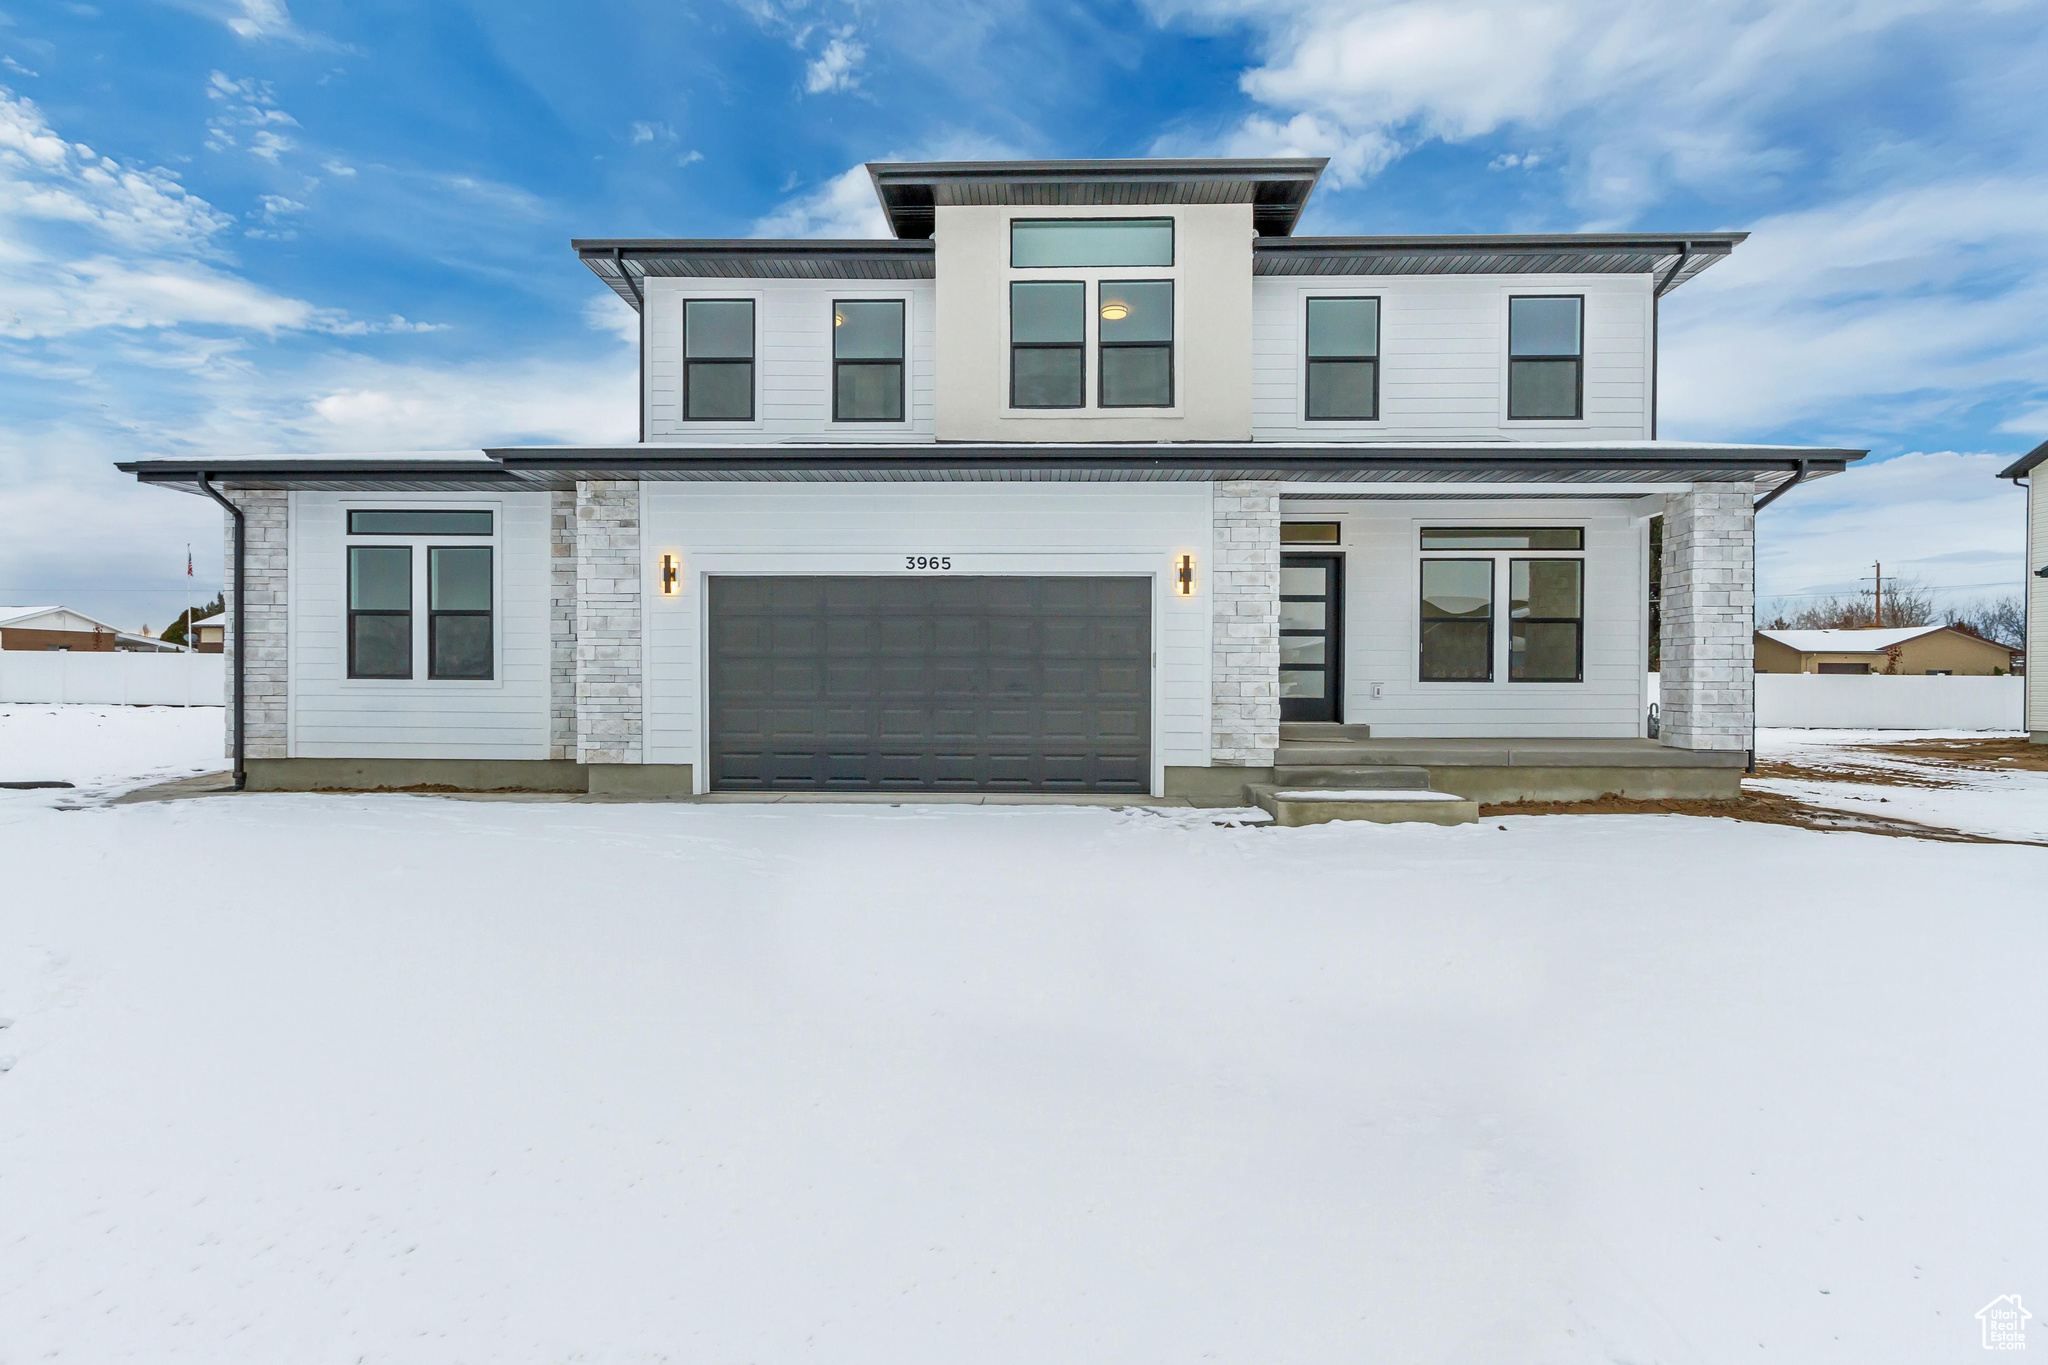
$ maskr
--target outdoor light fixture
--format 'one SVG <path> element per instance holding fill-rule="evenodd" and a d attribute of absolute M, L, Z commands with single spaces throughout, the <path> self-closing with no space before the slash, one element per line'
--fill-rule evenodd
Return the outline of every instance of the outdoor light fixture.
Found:
<path fill-rule="evenodd" d="M 835 311 L 834 318 L 834 324 L 836 328 L 844 325 L 845 319 L 843 312 Z"/>
<path fill-rule="evenodd" d="M 671 553 L 665 553 L 661 556 L 660 567 L 660 588 L 662 595 L 674 595 L 678 592 L 679 564 L 677 556 Z"/>
<path fill-rule="evenodd" d="M 1176 583 L 1178 594 L 1184 597 L 1192 596 L 1194 592 L 1194 560 L 1192 554 L 1181 554 L 1176 561 Z"/>
<path fill-rule="evenodd" d="M 1129 308 L 1127 304 L 1121 301 L 1112 300 L 1104 303 L 1101 309 L 1101 317 L 1108 321 L 1122 321 L 1129 315 Z"/>

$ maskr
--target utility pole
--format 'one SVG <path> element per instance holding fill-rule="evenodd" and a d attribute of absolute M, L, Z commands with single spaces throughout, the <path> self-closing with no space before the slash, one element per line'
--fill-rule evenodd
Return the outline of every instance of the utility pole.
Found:
<path fill-rule="evenodd" d="M 1874 628 L 1883 628 L 1882 571 L 1881 561 L 1873 563 L 1875 587 L 1873 598 L 1874 612 Z"/>

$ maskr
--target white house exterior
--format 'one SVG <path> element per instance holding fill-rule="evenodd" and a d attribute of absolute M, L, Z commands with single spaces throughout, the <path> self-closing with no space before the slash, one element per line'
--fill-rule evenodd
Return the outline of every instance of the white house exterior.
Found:
<path fill-rule="evenodd" d="M 639 443 L 428 454 L 148 460 L 121 465 L 145 481 L 217 494 L 241 514 L 241 588 L 229 592 L 231 673 L 242 676 L 246 772 L 251 786 L 536 786 L 661 795 L 754 790 L 1109 792 L 1228 801 L 1289 768 L 1291 744 L 1350 744 L 1345 761 L 1425 766 L 1446 788 L 1486 795 L 1730 795 L 1752 743 L 1753 509 L 1862 451 L 1663 442 L 1656 437 L 1657 300 L 1735 248 L 1743 234 L 1303 239 L 1291 235 L 1321 160 L 877 164 L 870 169 L 896 237 L 877 241 L 578 240 L 581 259 L 642 316 Z M 1647 692 L 1652 519 L 1662 517 L 1661 696 Z"/>
<path fill-rule="evenodd" d="M 2041 494 L 2034 474 L 2048 459 L 2047 441 L 1999 473 L 2025 489 L 2027 500 L 2027 537 L 2025 594 L 2026 622 L 2025 644 L 2029 661 L 2048 657 L 2038 651 L 2048 648 L 2048 498 Z M 2048 744 L 2048 687 L 2030 666 L 2025 686 L 2024 723 L 2032 742 Z"/>

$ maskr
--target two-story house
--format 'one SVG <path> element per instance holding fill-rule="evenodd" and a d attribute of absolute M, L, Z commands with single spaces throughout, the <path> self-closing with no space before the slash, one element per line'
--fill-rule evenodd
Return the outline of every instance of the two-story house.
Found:
<path fill-rule="evenodd" d="M 1128 793 L 1234 803 L 1251 782 L 1302 780 L 1302 763 L 1423 768 L 1442 789 L 1481 796 L 1732 795 L 1752 740 L 1753 509 L 1863 452 L 1658 440 L 1658 301 L 1736 248 L 1743 233 L 1301 238 L 1291 235 L 1324 162 L 1291 159 L 877 164 L 870 168 L 893 240 L 578 240 L 579 258 L 640 315 L 640 442 L 626 446 L 493 449 L 455 454 L 144 460 L 119 466 L 145 480 L 212 495 L 230 509 L 232 683 L 249 785 L 270 788 L 439 784 L 673 794 L 760 790 Z M 1648 674 L 1655 520 L 1661 519 L 1661 692 Z"/>

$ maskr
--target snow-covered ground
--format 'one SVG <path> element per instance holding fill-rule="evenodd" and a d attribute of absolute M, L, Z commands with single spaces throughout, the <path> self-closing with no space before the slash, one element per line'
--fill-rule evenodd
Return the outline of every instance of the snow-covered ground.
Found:
<path fill-rule="evenodd" d="M 1903 775 L 1912 780 L 1943 783 L 1936 787 L 1874 782 L 1753 779 L 1746 785 L 1795 797 L 1809 804 L 1911 821 L 1992 837 L 2048 841 L 2048 771 L 1989 771 L 1871 751 L 1867 746 L 1946 738 L 1974 740 L 2002 737 L 1996 732 L 1938 732 L 1761 729 L 1756 733 L 1759 762 L 1775 761 L 1820 769 Z"/>
<path fill-rule="evenodd" d="M 76 793 L 0 792 L 0 1053 L 15 1060 L 0 1077 L 0 1361 L 408 1362 L 895 1361 L 1922 1362 L 1976 1357 L 1976 1310 L 2000 1294 L 2042 1294 L 2048 1100 L 2031 1074 L 2048 1009 L 2040 984 L 2048 849 L 1936 843 L 1672 816 L 1519 817 L 1463 827 L 1222 828 L 1202 813 L 1023 808 L 517 804 L 399 796 L 248 796 L 61 810 Z M 134 771 L 173 770 L 191 756 L 136 745 Z"/>
<path fill-rule="evenodd" d="M 127 787 L 224 768 L 224 710 L 220 707 L 181 707 L 0 703 L 0 781 L 68 781 L 81 788 Z"/>

